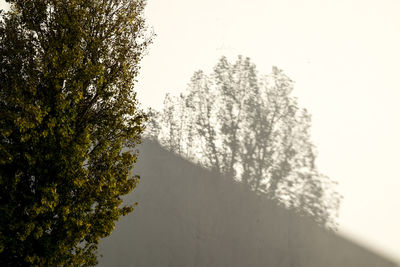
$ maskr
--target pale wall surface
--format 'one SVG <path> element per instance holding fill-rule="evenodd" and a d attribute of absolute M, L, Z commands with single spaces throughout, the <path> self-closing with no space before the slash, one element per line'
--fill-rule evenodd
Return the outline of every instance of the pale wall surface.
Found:
<path fill-rule="evenodd" d="M 101 266 L 248 266 L 296 266 L 300 267 L 339 266 L 343 267 L 396 266 L 395 264 L 339 236 L 327 233 L 309 221 L 302 219 L 245 189 L 229 179 L 219 177 L 164 150 L 155 144 L 147 143 L 140 148 L 140 157 L 135 172 L 141 175 L 140 184 L 127 199 L 130 202 L 138 201 L 139 205 L 133 213 L 121 219 L 111 237 L 104 240 L 99 252 L 105 256 L 99 260 Z"/>
<path fill-rule="evenodd" d="M 146 106 L 161 109 L 165 92 L 178 94 L 185 88 L 195 70 L 201 69 L 210 72 L 220 56 L 225 55 L 234 60 L 238 54 L 251 57 L 261 74 L 268 74 L 273 64 L 283 69 L 296 83 L 294 92 L 302 105 L 308 109 L 313 116 L 312 139 L 319 149 L 317 164 L 321 172 L 340 182 L 338 191 L 344 196 L 341 206 L 339 219 L 341 231 L 367 243 L 371 247 L 400 259 L 400 199 L 398 194 L 400 186 L 400 171 L 398 159 L 400 148 L 400 104 L 400 81 L 398 77 L 400 65 L 400 17 L 398 13 L 400 1 L 392 0 L 374 1 L 354 0 L 350 1 L 308 0 L 295 1 L 289 0 L 149 0 L 146 9 L 146 19 L 157 35 L 148 55 L 144 58 L 137 87 L 138 99 Z M 8 6 L 4 0 L 0 0 L 0 9 Z"/>

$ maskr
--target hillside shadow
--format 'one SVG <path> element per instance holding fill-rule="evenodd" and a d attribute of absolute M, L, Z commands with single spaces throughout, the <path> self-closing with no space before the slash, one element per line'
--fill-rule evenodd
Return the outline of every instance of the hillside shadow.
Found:
<path fill-rule="evenodd" d="M 162 148 L 156 143 L 147 141 L 139 146 L 140 156 L 133 173 L 141 175 L 141 180 L 137 188 L 124 201 L 128 203 L 140 202 L 134 212 L 124 217 L 118 222 L 112 235 L 102 241 L 99 251 L 104 257 L 99 259 L 99 266 L 275 266 L 302 266 L 306 267 L 333 266 L 381 266 L 398 266 L 394 262 L 364 248 L 345 238 L 323 229 L 310 220 L 285 209 L 261 195 L 256 194 L 241 184 L 200 167 Z"/>

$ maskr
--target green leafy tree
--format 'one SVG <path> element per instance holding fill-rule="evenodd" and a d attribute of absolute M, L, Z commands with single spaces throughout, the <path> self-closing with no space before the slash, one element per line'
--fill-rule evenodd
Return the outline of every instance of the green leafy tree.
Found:
<path fill-rule="evenodd" d="M 0 26 L 0 266 L 92 266 L 96 264 L 97 247 L 100 239 L 109 235 L 119 217 L 132 211 L 133 206 L 122 206 L 121 196 L 130 192 L 136 185 L 138 177 L 130 174 L 137 155 L 132 149 L 140 140 L 146 115 L 139 109 L 133 88 L 143 53 L 152 38 L 147 33 L 143 16 L 145 0 L 7 0 L 11 5 L 10 11 L 2 15 Z"/>
<path fill-rule="evenodd" d="M 335 191 L 335 183 L 317 170 L 315 163 L 316 151 L 310 140 L 309 129 L 311 125 L 310 115 L 298 105 L 296 98 L 291 96 L 293 82 L 282 71 L 274 66 L 270 75 L 258 76 L 255 65 L 249 59 L 240 56 L 234 64 L 230 63 L 224 56 L 220 59 L 210 76 L 200 71 L 195 72 L 188 86 L 188 90 L 177 97 L 166 96 L 164 110 L 157 118 L 158 131 L 153 130 L 161 144 L 166 148 L 217 172 L 240 181 L 257 193 L 264 194 L 289 208 L 296 210 L 300 213 L 312 217 L 317 223 L 331 229 L 336 227 L 335 220 L 341 196 Z"/>

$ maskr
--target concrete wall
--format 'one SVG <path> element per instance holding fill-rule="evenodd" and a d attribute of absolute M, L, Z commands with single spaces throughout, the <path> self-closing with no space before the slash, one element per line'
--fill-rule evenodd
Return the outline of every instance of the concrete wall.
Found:
<path fill-rule="evenodd" d="M 130 203 L 137 201 L 140 203 L 134 212 L 122 218 L 117 224 L 113 234 L 101 243 L 99 253 L 104 255 L 99 260 L 99 266 L 175 266 L 269 266 L 273 267 L 286 266 L 316 267 L 324 266 L 375 267 L 398 266 L 392 262 L 361 247 L 344 238 L 325 231 L 306 219 L 302 218 L 247 190 L 230 179 L 220 177 L 162 149 L 158 144 L 146 143 L 140 147 L 140 157 L 134 172 L 141 175 L 140 185 L 125 200 Z"/>

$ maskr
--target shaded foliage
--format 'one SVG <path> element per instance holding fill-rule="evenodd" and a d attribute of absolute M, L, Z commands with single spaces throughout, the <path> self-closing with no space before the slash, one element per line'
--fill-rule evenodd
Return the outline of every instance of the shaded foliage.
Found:
<path fill-rule="evenodd" d="M 177 97 L 166 95 L 163 112 L 153 114 L 151 130 L 154 138 L 158 140 L 164 147 L 215 171 L 240 181 L 256 192 L 266 194 L 271 198 L 286 206 L 297 210 L 301 213 L 312 217 L 316 222 L 329 228 L 335 228 L 335 219 L 341 197 L 334 190 L 334 182 L 317 171 L 315 164 L 316 151 L 310 140 L 309 130 L 311 123 L 310 116 L 305 109 L 299 107 L 296 98 L 292 97 L 293 83 L 282 71 L 273 66 L 271 74 L 259 78 L 255 66 L 249 59 L 240 56 L 232 65 L 225 57 L 221 58 L 209 76 L 200 70 L 194 73 L 186 91 Z"/>
<path fill-rule="evenodd" d="M 96 264 L 96 251 L 100 239 L 110 234 L 118 217 L 133 211 L 131 206 L 119 207 L 122 202 L 120 196 L 128 193 L 135 187 L 138 177 L 129 175 L 136 158 L 136 152 L 122 152 L 122 147 L 133 148 L 140 140 L 146 115 L 138 109 L 133 88 L 143 51 L 151 40 L 147 35 L 142 14 L 145 0 L 9 0 L 11 11 L 3 15 L 0 24 L 0 229 L 0 266 L 91 266 Z"/>

